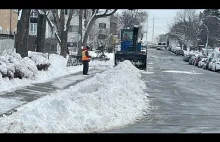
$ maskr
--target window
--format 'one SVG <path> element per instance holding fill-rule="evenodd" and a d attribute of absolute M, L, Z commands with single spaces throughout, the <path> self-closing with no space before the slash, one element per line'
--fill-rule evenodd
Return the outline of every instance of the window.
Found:
<path fill-rule="evenodd" d="M 99 28 L 102 29 L 106 29 L 106 23 L 99 23 Z"/>
<path fill-rule="evenodd" d="M 98 37 L 98 39 L 106 39 L 107 36 L 104 34 L 99 34 Z"/>
<path fill-rule="evenodd" d="M 69 32 L 78 32 L 79 30 L 79 26 L 77 25 L 73 25 L 71 26 L 70 27 Z"/>
<path fill-rule="evenodd" d="M 31 14 L 31 17 L 38 17 L 38 13 L 35 11 L 34 10 Z"/>
<path fill-rule="evenodd" d="M 37 35 L 37 23 L 30 23 L 29 32 L 30 35 Z"/>

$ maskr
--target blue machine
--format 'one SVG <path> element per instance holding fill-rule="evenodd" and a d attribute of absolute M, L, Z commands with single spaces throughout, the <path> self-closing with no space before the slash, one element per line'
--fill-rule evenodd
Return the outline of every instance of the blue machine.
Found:
<path fill-rule="evenodd" d="M 133 65 L 140 69 L 146 69 L 146 63 L 147 65 L 146 59 L 147 55 L 146 52 L 142 52 L 141 49 L 141 43 L 138 43 L 138 29 L 139 28 L 135 27 L 132 29 L 122 29 L 121 32 L 121 51 L 117 51 L 115 54 L 115 65 L 116 65 L 120 62 L 127 60 L 131 61 Z"/>

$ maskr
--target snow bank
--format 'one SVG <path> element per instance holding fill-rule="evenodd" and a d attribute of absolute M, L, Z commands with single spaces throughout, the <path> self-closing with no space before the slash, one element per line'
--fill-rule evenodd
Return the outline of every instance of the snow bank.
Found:
<path fill-rule="evenodd" d="M 188 74 L 204 74 L 202 73 L 198 73 L 194 71 L 189 72 L 187 71 L 183 71 L 171 70 L 167 70 L 169 71 L 164 71 L 162 72 L 175 73 Z"/>
<path fill-rule="evenodd" d="M 93 77 L 77 84 L 65 90 L 56 92 L 32 102 L 19 108 L 18 111 L 4 118 L 0 118 L 0 132 L 5 133 L 11 132 L 14 133 L 58 133 L 62 132 L 66 133 L 81 132 L 98 132 L 117 127 L 120 127 L 132 123 L 141 118 L 148 107 L 148 103 L 147 94 L 143 91 L 146 87 L 144 82 L 141 79 L 141 71 L 132 65 L 130 61 L 122 62 L 114 68 L 107 70 L 100 74 L 98 73 Z"/>
<path fill-rule="evenodd" d="M 0 106 L 1 110 L 0 108 L 0 114 L 5 112 L 10 109 L 12 109 L 17 106 L 22 104 L 25 102 L 21 102 L 23 101 L 13 99 L 1 98 L 0 101 Z"/>
<path fill-rule="evenodd" d="M 202 52 L 196 51 L 192 51 L 194 50 L 188 51 L 184 50 L 184 55 L 194 54 L 196 56 L 200 56 L 198 55 L 202 56 L 203 55 Z"/>
<path fill-rule="evenodd" d="M 66 65 L 67 63 L 67 59 L 59 55 L 54 54 L 50 54 L 49 59 L 50 66 L 47 71 L 38 72 L 39 76 L 38 74 L 36 81 L 37 79 L 39 83 L 40 82 L 48 81 L 57 77 L 63 76 L 68 74 L 75 73 L 81 71 L 82 71 L 82 67 L 81 65 L 79 66 L 71 66 L 67 67 Z"/>
<path fill-rule="evenodd" d="M 38 52 L 34 52 L 28 51 L 28 55 L 34 62 L 35 60 L 36 65 L 47 64 L 49 64 L 49 60 L 47 59 L 48 57 L 49 56 L 45 53 Z"/>

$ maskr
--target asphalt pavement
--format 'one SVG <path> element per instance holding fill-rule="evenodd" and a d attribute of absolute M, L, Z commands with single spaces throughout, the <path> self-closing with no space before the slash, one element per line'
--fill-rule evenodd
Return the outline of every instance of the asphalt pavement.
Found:
<path fill-rule="evenodd" d="M 129 125 L 122 128 L 117 129 L 104 132 L 105 133 L 220 133 L 220 110 L 219 112 L 220 105 L 220 72 L 214 72 L 198 68 L 194 65 L 190 65 L 182 60 L 183 56 L 177 56 L 172 53 L 168 51 L 164 50 L 148 49 L 148 73 L 143 73 L 142 78 L 146 83 L 147 88 L 146 91 L 149 95 L 148 97 L 150 106 L 147 113 L 142 120 L 137 120 L 136 124 Z M 174 73 L 173 71 L 179 71 Z"/>

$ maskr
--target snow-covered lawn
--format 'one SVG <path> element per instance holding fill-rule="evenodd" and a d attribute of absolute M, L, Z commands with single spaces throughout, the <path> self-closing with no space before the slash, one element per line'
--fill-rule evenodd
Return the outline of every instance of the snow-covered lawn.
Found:
<path fill-rule="evenodd" d="M 76 73 L 82 71 L 82 65 L 66 67 L 67 61 L 67 59 L 62 57 L 62 56 L 54 54 L 51 54 L 49 57 L 49 61 L 50 65 L 47 71 L 37 71 L 36 75 L 35 73 L 35 78 L 29 79 L 24 78 L 22 79 L 15 78 L 15 79 L 10 80 L 7 78 L 0 78 L 0 92 L 5 91 L 16 89 L 19 87 L 23 87 L 34 83 L 41 83 L 49 81 L 58 77 L 70 74 Z M 107 55 L 110 59 L 110 60 L 105 62 L 101 61 L 91 61 L 90 64 L 90 69 L 95 68 L 105 68 L 103 69 L 112 68 L 113 66 L 113 62 L 112 60 L 113 54 L 107 54 Z M 44 62 L 42 58 L 38 58 L 37 60 L 36 58 L 37 63 Z M 96 56 L 94 52 L 90 52 L 92 56 Z M 29 52 L 29 54 L 34 54 L 31 52 Z"/>
<path fill-rule="evenodd" d="M 97 73 L 95 76 L 77 84 L 67 89 L 53 93 L 20 107 L 11 115 L 0 118 L 0 132 L 5 133 L 11 132 L 14 133 L 57 133 L 64 132 L 62 133 L 85 132 L 98 132 L 111 129 L 116 127 L 120 127 L 134 122 L 138 119 L 142 118 L 148 107 L 148 101 L 147 94 L 142 90 L 146 89 L 145 83 L 141 79 L 141 72 L 128 61 L 124 61 L 115 67 L 107 70 L 102 73 Z M 54 74 L 57 77 L 59 73 L 65 74 L 71 72 L 70 70 L 78 67 L 68 68 L 65 73 L 64 73 L 62 69 L 54 71 L 55 69 L 62 68 L 64 68 L 64 59 L 60 57 L 59 65 L 55 66 L 54 62 L 59 62 L 54 60 L 50 60 L 53 66 L 49 71 L 52 75 L 45 74 L 44 72 L 40 73 L 41 76 L 52 78 Z M 56 54 L 50 57 L 55 58 Z"/>

